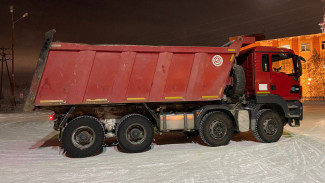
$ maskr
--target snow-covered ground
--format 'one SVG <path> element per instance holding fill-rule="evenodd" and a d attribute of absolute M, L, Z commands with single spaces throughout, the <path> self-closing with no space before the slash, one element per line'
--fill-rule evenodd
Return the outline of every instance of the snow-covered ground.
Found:
<path fill-rule="evenodd" d="M 199 137 L 189 138 L 180 133 L 160 135 L 155 137 L 155 142 L 151 150 L 142 153 L 130 154 L 120 152 L 113 140 L 107 141 L 108 147 L 104 148 L 103 152 L 96 156 L 80 159 L 76 159 L 65 157 L 51 125 L 48 120 L 48 112 L 42 112 L 11 114 L 0 114 L 0 182 L 57 182 L 61 181 L 68 182 L 325 182 L 325 105 L 320 104 L 304 105 L 304 119 L 298 128 L 285 127 L 286 133 L 277 143 L 267 144 L 256 142 L 251 133 L 243 133 L 235 134 L 229 145 L 220 147 L 208 147 L 203 145 Z"/>

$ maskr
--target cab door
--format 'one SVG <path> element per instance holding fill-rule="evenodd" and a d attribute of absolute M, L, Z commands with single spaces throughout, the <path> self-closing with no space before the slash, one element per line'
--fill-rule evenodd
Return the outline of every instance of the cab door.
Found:
<path fill-rule="evenodd" d="M 265 95 L 270 94 L 270 69 L 271 71 L 270 64 L 270 55 L 267 53 L 260 52 L 256 52 L 255 59 L 255 90 L 257 95 Z"/>
<path fill-rule="evenodd" d="M 273 53 L 269 56 L 271 56 L 271 72 L 270 70 L 271 81 L 270 86 L 271 94 L 279 95 L 280 96 L 286 100 L 299 100 L 299 81 L 297 76 L 295 72 L 296 72 L 295 63 L 294 57 L 289 53 Z"/>

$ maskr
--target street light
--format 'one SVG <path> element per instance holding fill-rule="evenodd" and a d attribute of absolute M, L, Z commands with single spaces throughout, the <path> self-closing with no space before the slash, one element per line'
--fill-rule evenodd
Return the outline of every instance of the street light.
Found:
<path fill-rule="evenodd" d="M 23 14 L 20 18 L 15 21 L 14 20 L 14 10 L 12 5 L 9 7 L 10 11 L 10 12 L 12 16 L 12 79 L 11 77 L 12 81 L 12 105 L 15 106 L 16 104 L 15 99 L 15 95 L 14 91 L 15 87 L 14 80 L 15 82 L 14 77 L 14 27 L 15 23 L 24 18 L 28 16 L 28 13 Z"/>

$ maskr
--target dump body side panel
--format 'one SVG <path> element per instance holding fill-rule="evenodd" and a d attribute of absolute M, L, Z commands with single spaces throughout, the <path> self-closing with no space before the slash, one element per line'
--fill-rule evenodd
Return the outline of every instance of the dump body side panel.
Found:
<path fill-rule="evenodd" d="M 117 52 L 97 52 L 92 67 L 86 91 L 83 100 L 83 102 L 92 102 L 96 103 L 101 102 L 106 102 L 110 100 L 110 97 L 114 83 L 114 82 L 118 76 L 118 70 L 121 66 L 121 62 L 119 62 L 121 57 L 121 54 Z"/>
<path fill-rule="evenodd" d="M 36 102 L 40 104 L 53 103 L 58 103 L 75 104 L 82 103 L 84 95 L 86 89 L 89 76 L 93 63 L 95 52 L 93 51 L 50 51 L 47 62 L 36 98 Z"/>
<path fill-rule="evenodd" d="M 239 52 L 239 48 L 223 47 L 182 47 L 160 46 L 140 46 L 118 45 L 85 45 L 73 43 L 64 43 L 54 42 L 51 47 L 37 93 L 35 101 L 36 106 L 66 105 L 85 104 L 159 102 L 220 100 L 223 96 L 223 92 L 233 63 L 235 58 Z"/>
<path fill-rule="evenodd" d="M 127 88 L 126 99 L 127 101 L 140 100 L 147 100 L 149 96 L 152 82 L 155 73 L 159 55 L 158 53 L 138 53 L 136 56 L 135 61 L 130 78 L 129 79 L 129 84 Z"/>

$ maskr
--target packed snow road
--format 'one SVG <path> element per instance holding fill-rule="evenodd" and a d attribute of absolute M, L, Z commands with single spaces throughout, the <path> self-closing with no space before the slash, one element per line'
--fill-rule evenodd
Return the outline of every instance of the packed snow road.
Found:
<path fill-rule="evenodd" d="M 114 139 L 106 141 L 107 145 L 99 155 L 81 159 L 68 158 L 64 155 L 57 138 L 57 134 L 48 120 L 48 112 L 42 112 L 11 114 L 0 114 L 0 182 L 133 182 L 325 182 L 325 105 L 320 104 L 304 105 L 304 119 L 298 128 L 285 127 L 285 132 L 279 142 L 268 144 L 256 142 L 251 133 L 243 133 L 235 134 L 229 145 L 220 147 L 205 147 L 199 137 L 188 138 L 181 133 L 159 135 L 155 136 L 155 141 L 150 151 L 134 154 L 123 153 L 115 144 Z"/>

